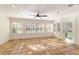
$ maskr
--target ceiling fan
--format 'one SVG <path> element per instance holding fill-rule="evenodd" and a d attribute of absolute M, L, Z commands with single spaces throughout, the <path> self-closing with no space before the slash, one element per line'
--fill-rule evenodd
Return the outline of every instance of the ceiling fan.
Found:
<path fill-rule="evenodd" d="M 44 14 L 37 13 L 36 15 L 32 15 L 30 16 L 41 17 L 47 17 L 47 15 L 42 15 Z"/>
<path fill-rule="evenodd" d="M 37 17 L 47 17 L 47 15 L 40 15 L 38 12 L 36 16 Z"/>
<path fill-rule="evenodd" d="M 30 15 L 35 17 L 33 19 L 40 17 L 38 18 L 42 20 L 43 20 L 42 17 L 46 17 L 48 16 L 43 14 L 37 13 L 36 15 Z"/>

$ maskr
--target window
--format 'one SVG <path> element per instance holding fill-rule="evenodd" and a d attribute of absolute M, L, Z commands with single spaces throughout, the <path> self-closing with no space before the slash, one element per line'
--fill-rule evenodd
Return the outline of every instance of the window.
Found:
<path fill-rule="evenodd" d="M 40 33 L 44 32 L 44 24 L 34 23 L 35 24 L 27 23 L 26 26 L 26 33 Z"/>
<path fill-rule="evenodd" d="M 60 23 L 57 23 L 57 31 L 60 32 Z"/>
<path fill-rule="evenodd" d="M 33 33 L 51 33 L 53 29 L 52 26 L 52 24 L 48 23 L 39 23 L 35 22 L 37 23 L 33 22 L 34 23 L 30 22 L 26 22 L 28 23 L 22 22 L 17 21 L 19 22 L 14 21 L 16 22 L 12 22 L 12 33 L 24 33 L 28 34 Z"/>
<path fill-rule="evenodd" d="M 56 30 L 56 24 L 54 24 L 54 33 Z"/>
<path fill-rule="evenodd" d="M 22 33 L 23 32 L 22 30 L 23 26 L 22 23 L 18 23 L 14 22 L 13 24 L 12 22 L 12 32 L 15 33 Z"/>
<path fill-rule="evenodd" d="M 35 26 L 36 28 L 36 24 L 27 23 L 26 26 L 26 33 L 35 33 L 36 31 Z"/>

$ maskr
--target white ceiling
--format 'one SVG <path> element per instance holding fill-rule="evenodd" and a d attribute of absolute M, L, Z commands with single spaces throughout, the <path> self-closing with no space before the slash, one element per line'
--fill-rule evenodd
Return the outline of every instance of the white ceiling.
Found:
<path fill-rule="evenodd" d="M 79 9 L 79 5 L 75 5 L 71 7 L 70 6 L 69 8 L 67 4 L 17 4 L 16 3 L 15 8 L 11 7 L 11 5 L 9 4 L 3 4 L 5 5 L 0 5 L 0 14 L 2 14 L 6 15 L 10 17 L 10 16 L 13 17 L 21 17 L 19 18 L 24 17 L 25 18 L 26 17 L 34 19 L 33 18 L 33 17 L 29 15 L 34 15 L 38 13 L 39 11 L 40 13 L 41 14 L 47 14 L 49 18 L 50 17 L 57 16 L 57 11 L 59 11 L 59 15 L 66 14 L 73 12 L 77 12 Z"/>

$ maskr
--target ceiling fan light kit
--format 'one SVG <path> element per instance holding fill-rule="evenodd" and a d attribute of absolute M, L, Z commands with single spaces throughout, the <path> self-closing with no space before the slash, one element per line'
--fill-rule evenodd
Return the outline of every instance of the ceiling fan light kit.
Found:
<path fill-rule="evenodd" d="M 42 17 L 47 17 L 47 15 L 41 15 L 38 13 L 35 15 L 31 15 L 36 17 L 32 18 L 34 19 L 38 17 L 40 17 L 38 18 L 42 20 L 41 16 Z"/>

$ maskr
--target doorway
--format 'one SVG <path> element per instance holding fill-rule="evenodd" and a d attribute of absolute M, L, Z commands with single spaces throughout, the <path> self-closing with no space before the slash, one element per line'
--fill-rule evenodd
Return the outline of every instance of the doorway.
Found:
<path fill-rule="evenodd" d="M 72 23 L 70 22 L 66 22 L 68 23 L 63 23 L 63 27 L 64 37 L 67 42 L 72 42 L 73 33 L 72 30 Z"/>

